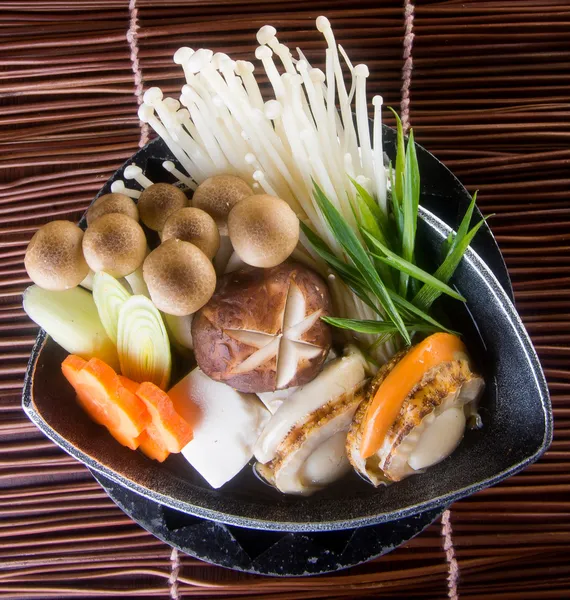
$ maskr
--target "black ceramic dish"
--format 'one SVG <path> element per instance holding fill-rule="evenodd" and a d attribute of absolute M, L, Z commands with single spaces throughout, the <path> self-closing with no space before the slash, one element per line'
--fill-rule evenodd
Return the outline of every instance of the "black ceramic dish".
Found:
<path fill-rule="evenodd" d="M 483 405 L 484 429 L 468 432 L 462 444 L 452 457 L 423 474 L 387 488 L 376 490 L 354 475 L 310 498 L 285 497 L 257 480 L 249 468 L 220 490 L 212 490 L 180 456 L 171 457 L 162 465 L 120 446 L 100 427 L 91 422 L 78 407 L 59 370 L 65 352 L 40 332 L 30 360 L 24 389 L 23 406 L 30 418 L 52 440 L 95 471 L 148 498 L 184 513 L 241 527 L 288 531 L 326 531 L 359 527 L 392 521 L 439 508 L 514 474 L 538 458 L 550 443 L 552 432 L 550 403 L 543 373 L 531 343 L 510 300 L 492 271 L 496 271 L 504 287 L 510 287 L 504 264 L 489 230 L 484 228 L 474 245 L 491 267 L 472 249 L 468 251 L 453 280 L 468 301 L 469 312 L 459 304 L 449 305 L 453 325 L 464 333 L 469 347 L 483 369 L 487 384 Z M 422 203 L 446 218 L 454 226 L 470 198 L 455 177 L 429 153 L 418 147 L 422 184 Z M 154 141 L 132 158 L 155 181 L 170 181 L 170 176 L 160 166 L 163 160 L 173 159 L 162 142 Z M 449 227 L 433 214 L 422 207 L 421 246 L 427 256 L 437 256 L 442 242 L 448 235 Z M 393 150 L 394 133 L 386 128 L 387 150 Z M 122 175 L 121 168 L 100 193 L 108 193 L 111 182 Z"/>
<path fill-rule="evenodd" d="M 441 515 L 443 509 L 431 510 L 399 520 L 361 528 L 322 532 L 283 532 L 251 530 L 195 517 L 161 505 L 130 490 L 94 471 L 94 477 L 118 506 L 136 522 L 155 536 L 185 553 L 210 563 L 224 567 L 256 574 L 278 576 L 304 576 L 324 574 L 352 567 L 385 554 L 416 536 Z"/>

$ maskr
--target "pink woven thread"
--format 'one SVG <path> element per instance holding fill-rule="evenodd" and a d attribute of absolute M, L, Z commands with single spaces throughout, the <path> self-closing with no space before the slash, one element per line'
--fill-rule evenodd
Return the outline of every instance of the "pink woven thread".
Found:
<path fill-rule="evenodd" d="M 139 53 L 138 42 L 138 37 L 137 33 L 139 28 L 138 21 L 138 10 L 136 6 L 136 0 L 129 0 L 129 7 L 130 22 L 126 37 L 130 47 L 130 57 L 135 86 L 135 94 L 139 107 L 143 102 L 143 81 L 138 54 Z M 139 148 L 145 146 L 149 139 L 149 129 L 148 124 L 141 122 L 141 130 L 139 142 Z"/>
<path fill-rule="evenodd" d="M 410 0 L 404 0 L 404 22 L 405 28 L 403 46 L 403 56 L 404 62 L 402 70 L 401 107 L 401 118 L 404 134 L 408 132 L 410 125 L 410 91 L 413 66 L 412 49 L 414 37 L 413 29 L 414 13 L 414 6 Z"/>
<path fill-rule="evenodd" d="M 180 563 L 178 550 L 176 548 L 172 548 L 172 551 L 170 556 L 171 568 L 171 573 L 169 579 L 170 592 L 170 596 L 171 600 L 180 600 L 180 597 L 178 587 L 178 579 L 180 568 Z"/>
<path fill-rule="evenodd" d="M 443 545 L 448 565 L 448 597 L 452 600 L 458 600 L 459 598 L 458 592 L 459 566 L 456 557 L 452 538 L 451 515 L 450 510 L 445 510 L 442 516 L 441 523 L 442 527 L 441 532 L 443 539 Z"/>

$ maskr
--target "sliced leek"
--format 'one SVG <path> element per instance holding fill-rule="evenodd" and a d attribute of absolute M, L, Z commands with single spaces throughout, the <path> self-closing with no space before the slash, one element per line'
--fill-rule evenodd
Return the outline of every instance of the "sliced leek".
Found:
<path fill-rule="evenodd" d="M 150 299 L 140 295 L 134 295 L 124 302 L 119 313 L 117 347 L 122 375 L 136 382 L 152 382 L 165 391 L 168 387 L 171 370 L 171 354 L 169 338 L 161 315 Z"/>
<path fill-rule="evenodd" d="M 131 296 L 125 287 L 116 279 L 110 275 L 104 272 L 99 272 L 94 276 L 93 283 L 93 297 L 102 323 L 107 334 L 114 344 L 117 344 L 119 313 L 122 306 Z"/>
<path fill-rule="evenodd" d="M 79 287 L 63 291 L 49 291 L 33 285 L 24 292 L 23 299 L 23 308 L 30 318 L 41 327 L 61 346 L 68 352 L 88 360 L 94 357 L 101 359 L 113 368 L 118 368 L 119 363 L 115 345 L 108 335 L 101 321 L 92 295 L 84 289 Z"/>

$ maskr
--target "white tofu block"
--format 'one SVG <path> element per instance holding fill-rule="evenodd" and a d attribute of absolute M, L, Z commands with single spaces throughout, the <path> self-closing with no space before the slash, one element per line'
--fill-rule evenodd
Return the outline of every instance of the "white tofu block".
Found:
<path fill-rule="evenodd" d="M 182 454 L 213 488 L 218 488 L 237 475 L 252 458 L 254 445 L 269 419 L 270 413 L 255 395 L 240 393 L 227 385 L 210 379 L 197 367 L 168 392 L 178 413 L 193 426 L 194 439 L 182 449 Z"/>

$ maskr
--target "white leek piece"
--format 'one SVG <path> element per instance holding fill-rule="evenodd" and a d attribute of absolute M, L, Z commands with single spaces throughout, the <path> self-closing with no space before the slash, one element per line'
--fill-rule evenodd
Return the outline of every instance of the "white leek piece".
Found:
<path fill-rule="evenodd" d="M 95 274 L 93 281 L 93 298 L 95 302 L 99 316 L 107 334 L 114 344 L 117 345 L 119 315 L 121 307 L 132 296 L 119 281 L 110 275 L 102 271 Z"/>
<path fill-rule="evenodd" d="M 166 313 L 162 313 L 167 330 L 173 343 L 177 344 L 183 348 L 189 349 L 193 349 L 193 344 L 191 328 L 194 315 L 193 314 L 181 316 L 170 315 Z"/>
<path fill-rule="evenodd" d="M 161 314 L 149 298 L 136 294 L 123 303 L 119 313 L 117 347 L 122 374 L 136 382 L 152 382 L 162 389 L 166 389 L 169 382 L 171 370 L 171 355 L 169 339 Z"/>
<path fill-rule="evenodd" d="M 101 359 L 113 368 L 118 368 L 119 362 L 115 345 L 107 334 L 99 317 L 96 305 L 91 294 L 80 287 L 62 291 L 49 291 L 33 285 L 24 292 L 23 301 L 23 307 L 28 316 L 41 327 L 61 346 L 69 353 L 78 355 L 86 360 L 95 357 Z"/>

